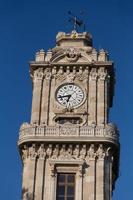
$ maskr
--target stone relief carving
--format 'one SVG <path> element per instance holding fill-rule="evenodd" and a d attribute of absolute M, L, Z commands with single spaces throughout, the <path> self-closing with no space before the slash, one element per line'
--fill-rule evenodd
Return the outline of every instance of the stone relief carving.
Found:
<path fill-rule="evenodd" d="M 35 144 L 31 144 L 33 145 L 29 148 L 29 157 L 33 159 L 36 158 L 37 155 L 36 148 Z"/>
<path fill-rule="evenodd" d="M 62 136 L 66 137 L 71 136 L 75 137 L 79 136 L 88 136 L 86 137 L 96 136 L 107 139 L 112 139 L 110 140 L 115 142 L 115 143 L 119 141 L 119 134 L 118 130 L 116 126 L 110 123 L 105 126 L 103 124 L 98 126 L 94 123 L 88 126 L 85 125 L 81 127 L 80 126 L 76 124 L 75 125 L 64 123 L 66 124 L 62 126 L 57 123 L 56 125 L 58 126 L 49 126 L 43 125 L 41 124 L 40 126 L 36 124 L 33 124 L 23 123 L 20 128 L 20 132 L 19 137 L 20 141 L 27 138 L 28 139 L 31 135 L 31 137 L 36 136 L 47 136 L 52 137 L 53 135 L 53 134 L 58 137 L 58 136 Z M 83 125 L 86 121 L 86 117 L 81 119 L 83 119 Z M 82 117 L 81 115 L 77 115 L 77 116 Z M 62 117 L 64 116 L 63 114 Z"/>
<path fill-rule="evenodd" d="M 105 154 L 104 149 L 102 144 L 100 144 L 97 151 L 97 157 L 100 158 L 100 159 L 105 157 Z"/>
<path fill-rule="evenodd" d="M 59 134 L 63 136 L 64 135 L 69 135 L 67 136 L 72 135 L 76 135 L 77 129 L 75 127 L 71 126 L 71 129 L 69 125 L 67 126 L 68 125 L 64 126 L 62 126 L 60 127 L 61 133 Z"/>
<path fill-rule="evenodd" d="M 45 149 L 44 144 L 41 144 L 38 150 L 38 155 L 40 159 L 42 159 L 46 157 L 46 153 Z"/>
<path fill-rule="evenodd" d="M 90 73 L 90 79 L 94 81 L 96 81 L 96 80 L 98 76 L 97 69 L 96 68 L 92 68 L 91 72 Z"/>
<path fill-rule="evenodd" d="M 100 68 L 98 72 L 98 74 L 99 80 L 104 81 L 106 79 L 107 75 L 107 73 L 104 68 Z"/>
<path fill-rule="evenodd" d="M 42 79 L 44 75 L 43 70 L 43 68 L 39 68 L 35 70 L 34 73 L 34 81 Z"/>
<path fill-rule="evenodd" d="M 119 133 L 116 126 L 114 125 L 116 124 L 110 123 L 106 125 L 106 131 L 107 135 L 114 137 L 119 137 Z"/>
<path fill-rule="evenodd" d="M 105 146 L 102 144 L 97 145 L 97 144 L 57 144 L 51 144 L 47 145 L 43 143 L 39 145 L 32 144 L 30 147 L 28 145 L 24 145 L 21 150 L 23 161 L 24 163 L 27 158 L 33 159 L 37 158 L 39 159 L 43 159 L 47 158 L 51 160 L 62 160 L 60 161 L 67 160 L 86 160 L 88 163 L 88 160 L 93 158 L 93 159 L 97 158 L 98 159 L 104 159 L 105 157 L 112 156 L 112 152 L 111 154 L 112 149 L 111 146 Z"/>
<path fill-rule="evenodd" d="M 31 125 L 29 123 L 25 122 L 20 126 L 20 130 L 24 130 L 23 129 L 31 127 Z"/>
<path fill-rule="evenodd" d="M 74 150 L 73 151 L 73 156 L 75 159 L 79 157 L 80 150 L 80 146 L 78 145 L 76 145 Z"/>
<path fill-rule="evenodd" d="M 22 160 L 26 160 L 24 159 L 28 158 L 28 148 L 25 144 L 22 150 Z"/>
<path fill-rule="evenodd" d="M 83 165 L 79 165 L 79 167 L 78 171 L 79 177 L 82 177 L 83 175 Z"/>
<path fill-rule="evenodd" d="M 50 68 L 46 68 L 44 72 L 45 76 L 45 79 L 48 80 L 51 78 L 52 74 L 51 69 Z"/>
<path fill-rule="evenodd" d="M 53 152 L 52 159 L 56 159 L 58 157 L 59 153 L 59 146 L 60 145 L 56 144 L 54 150 L 53 148 Z"/>
<path fill-rule="evenodd" d="M 87 152 L 87 157 L 91 158 L 95 158 L 96 157 L 95 146 L 94 144 L 91 144 L 90 147 Z"/>
<path fill-rule="evenodd" d="M 57 75 L 56 73 L 55 79 L 56 79 L 61 82 L 62 82 L 66 79 L 66 75 L 64 73 L 63 75 L 59 73 Z"/>
<path fill-rule="evenodd" d="M 47 154 L 49 158 L 52 154 L 52 144 L 49 144 L 47 151 Z"/>
<path fill-rule="evenodd" d="M 67 76 L 66 80 L 67 78 L 67 82 L 71 83 L 75 81 L 74 80 L 76 76 L 75 74 L 71 73 L 68 75 Z"/>
<path fill-rule="evenodd" d="M 80 153 L 80 158 L 83 159 L 85 158 L 86 154 L 86 145 L 83 145 L 81 150 Z"/>
<path fill-rule="evenodd" d="M 66 57 L 66 61 L 71 62 L 76 62 L 81 55 L 80 51 L 79 53 L 75 48 L 68 48 L 65 53 Z"/>

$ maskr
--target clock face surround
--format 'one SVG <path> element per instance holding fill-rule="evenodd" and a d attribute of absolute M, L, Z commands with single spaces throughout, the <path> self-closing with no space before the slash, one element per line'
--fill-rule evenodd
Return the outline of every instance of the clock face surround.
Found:
<path fill-rule="evenodd" d="M 84 93 L 82 89 L 78 86 L 74 84 L 70 83 L 67 83 L 62 85 L 58 88 L 57 89 L 55 94 L 56 98 L 56 99 L 58 102 L 59 103 L 63 106 L 67 108 L 76 108 L 78 107 L 83 103 L 84 99 Z"/>

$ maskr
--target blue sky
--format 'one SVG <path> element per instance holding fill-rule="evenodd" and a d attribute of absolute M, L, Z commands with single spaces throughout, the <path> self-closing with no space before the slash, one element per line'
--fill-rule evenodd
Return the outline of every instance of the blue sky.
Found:
<path fill-rule="evenodd" d="M 0 151 L 1 155 L 0 176 L 0 191 L 1 199 L 8 200 L 8 199 L 15 200 L 20 199 L 21 191 L 21 163 L 18 151 L 17 144 L 19 128 L 22 122 L 30 120 L 31 100 L 31 83 L 29 75 L 29 69 L 28 62 L 34 59 L 34 55 L 36 51 L 42 48 L 46 50 L 55 46 L 55 37 L 58 31 L 71 31 L 71 27 L 69 23 L 67 23 L 68 18 L 67 11 L 70 10 L 78 14 L 82 10 L 85 12 L 84 17 L 87 29 L 93 36 L 94 45 L 97 49 L 104 48 L 108 50 L 110 54 L 110 59 L 115 61 L 116 75 L 116 82 L 114 104 L 110 114 L 110 120 L 115 122 L 118 126 L 120 131 L 121 153 L 120 166 L 120 176 L 117 182 L 113 196 L 113 200 L 126 200 L 131 199 L 133 191 L 132 187 L 133 173 L 133 158 L 132 154 L 133 150 L 132 140 L 133 142 L 132 127 L 133 121 L 132 117 L 133 109 L 133 68 L 132 63 L 133 53 L 133 28 L 132 24 L 133 18 L 133 4 L 132 0 L 69 0 L 66 1 L 62 0 L 11 0 L 0 0 L 0 68 L 1 72 L 0 79 L 0 131 Z"/>

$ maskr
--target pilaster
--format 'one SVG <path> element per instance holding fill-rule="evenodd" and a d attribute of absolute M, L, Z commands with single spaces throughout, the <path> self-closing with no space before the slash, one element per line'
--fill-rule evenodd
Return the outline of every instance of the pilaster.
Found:
<path fill-rule="evenodd" d="M 35 194 L 34 191 L 35 193 L 35 187 L 36 171 L 36 153 L 35 146 L 34 144 L 29 148 L 27 148 L 28 153 L 28 157 L 24 159 L 23 177 L 23 182 L 22 187 L 23 185 L 22 194 L 22 200 L 26 200 L 26 198 L 30 198 L 33 199 Z"/>
<path fill-rule="evenodd" d="M 104 169 L 105 165 L 104 161 L 105 157 L 105 153 L 103 147 L 103 146 L 104 145 L 100 144 L 98 149 L 97 152 L 97 157 L 96 172 L 96 200 L 104 200 L 105 196 L 105 180 Z"/>
<path fill-rule="evenodd" d="M 91 73 L 90 71 L 89 82 L 89 99 L 88 97 L 89 103 L 88 102 L 89 109 L 89 120 L 88 122 L 89 124 L 94 123 L 96 124 L 97 116 L 97 72 L 96 68 L 92 68 Z"/>
<path fill-rule="evenodd" d="M 44 195 L 44 191 L 45 177 L 45 167 L 46 157 L 46 153 L 45 149 L 44 144 L 41 144 L 38 150 L 37 168 L 36 169 L 36 178 L 35 193 L 35 200 L 42 200 Z"/>
<path fill-rule="evenodd" d="M 41 109 L 40 111 L 41 107 L 40 109 L 41 99 L 42 86 L 43 74 L 43 70 L 42 68 L 38 68 L 40 69 L 36 69 L 34 72 L 33 81 L 33 89 L 32 104 L 31 119 L 31 123 L 35 124 L 39 124 L 40 120 L 40 115 Z"/>
<path fill-rule="evenodd" d="M 50 98 L 51 89 L 50 85 L 51 87 L 51 70 L 50 68 L 46 68 L 44 74 L 45 72 L 45 77 L 43 83 L 42 99 L 41 106 L 41 124 L 45 124 L 48 125 L 49 115 Z"/>
<path fill-rule="evenodd" d="M 98 72 L 98 87 L 97 94 L 98 92 L 97 103 L 97 124 L 104 124 L 105 122 L 105 79 L 106 75 L 104 70 L 105 70 L 104 68 L 100 68 Z"/>

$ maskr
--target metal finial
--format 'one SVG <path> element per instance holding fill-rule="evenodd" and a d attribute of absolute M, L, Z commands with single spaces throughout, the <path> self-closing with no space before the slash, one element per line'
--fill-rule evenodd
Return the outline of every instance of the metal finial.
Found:
<path fill-rule="evenodd" d="M 71 12 L 72 11 L 68 11 L 68 13 L 70 16 L 69 20 L 67 20 L 73 24 L 73 30 L 76 31 L 78 31 L 76 30 L 80 27 L 84 27 L 83 28 L 85 32 L 85 24 L 83 20 L 82 20 Z M 83 11 L 80 11 L 80 15 L 84 14 L 83 13 Z"/>

